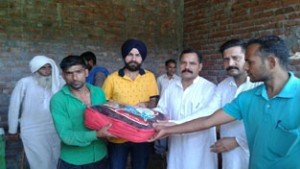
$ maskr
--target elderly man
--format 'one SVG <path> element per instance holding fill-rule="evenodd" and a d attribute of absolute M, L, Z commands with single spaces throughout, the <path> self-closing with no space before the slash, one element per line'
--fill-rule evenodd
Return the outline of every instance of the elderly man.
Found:
<path fill-rule="evenodd" d="M 54 61 L 46 56 L 35 56 L 30 62 L 29 64 L 32 75 L 21 79 L 18 82 L 12 93 L 10 101 L 8 116 L 9 132 L 11 134 L 16 134 L 19 121 L 20 123 L 21 136 L 26 155 L 31 169 L 52 169 L 56 168 L 57 163 L 60 151 L 60 140 L 55 130 L 49 108 L 50 99 L 54 93 L 58 91 L 65 82 L 59 77 L 59 71 Z"/>
<path fill-rule="evenodd" d="M 108 76 L 104 83 L 103 87 L 107 100 L 123 104 L 133 105 L 151 108 L 155 107 L 157 102 L 159 93 L 154 74 L 147 70 L 141 68 L 142 63 L 144 62 L 147 55 L 147 50 L 146 46 L 142 41 L 135 39 L 128 39 L 122 46 L 122 55 L 124 60 L 125 66 L 120 70 L 115 72 Z M 147 167 L 150 150 L 149 143 L 137 143 L 127 142 L 121 139 L 112 140 L 108 145 L 110 164 L 111 169 L 125 169 L 126 165 L 127 157 L 130 152 L 131 155 L 132 165 L 133 169 L 146 169 Z"/>

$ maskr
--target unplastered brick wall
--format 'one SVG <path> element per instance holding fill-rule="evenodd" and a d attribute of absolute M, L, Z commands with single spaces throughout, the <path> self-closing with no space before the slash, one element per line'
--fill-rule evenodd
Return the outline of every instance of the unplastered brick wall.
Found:
<path fill-rule="evenodd" d="M 24 0 L 20 1 L 14 0 L 2 0 L 0 4 L 0 116 L 0 127 L 4 127 L 7 132 L 7 114 L 10 95 L 16 83 L 20 78 L 30 75 L 28 64 L 31 58 L 36 55 L 45 55 L 51 57 L 58 63 L 66 56 L 70 54 L 78 55 L 88 50 L 94 52 L 97 56 L 98 65 L 108 68 L 110 72 L 115 71 L 123 66 L 123 61 L 120 54 L 120 48 L 123 42 L 129 38 L 137 38 L 143 40 L 148 47 L 148 56 L 143 67 L 153 72 L 157 75 L 163 73 L 165 60 L 171 58 L 177 59 L 179 53 L 182 49 L 183 39 L 183 0 L 111 0 L 107 1 L 91 0 Z M 7 168 L 20 168 L 21 148 L 19 142 L 7 140 Z"/>
<path fill-rule="evenodd" d="M 204 66 L 201 75 L 216 83 L 223 79 L 226 75 L 226 73 L 223 69 L 222 57 L 218 51 L 220 45 L 226 41 L 235 38 L 239 38 L 247 40 L 265 35 L 269 35 L 273 34 L 282 37 L 287 43 L 290 49 L 292 55 L 300 51 L 300 0 L 230 0 L 226 1 L 220 0 L 208 0 L 204 1 L 194 0 L 184 0 L 184 47 L 189 47 L 201 50 L 204 55 Z M 298 60 L 291 60 L 291 65 L 290 69 L 298 76 L 300 75 L 300 65 Z"/>

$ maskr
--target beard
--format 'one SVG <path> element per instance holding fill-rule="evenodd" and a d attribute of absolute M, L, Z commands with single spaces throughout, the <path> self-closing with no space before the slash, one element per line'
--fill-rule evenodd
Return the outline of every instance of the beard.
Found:
<path fill-rule="evenodd" d="M 137 63 L 138 62 L 130 61 L 132 62 L 125 63 L 125 68 L 129 70 L 130 71 L 137 71 L 141 68 L 141 64 Z"/>
<path fill-rule="evenodd" d="M 47 89 L 51 89 L 52 85 L 52 77 L 51 75 L 47 76 L 43 76 L 37 73 L 36 74 L 35 72 L 34 77 L 36 80 L 39 86 L 41 86 L 43 88 Z"/>

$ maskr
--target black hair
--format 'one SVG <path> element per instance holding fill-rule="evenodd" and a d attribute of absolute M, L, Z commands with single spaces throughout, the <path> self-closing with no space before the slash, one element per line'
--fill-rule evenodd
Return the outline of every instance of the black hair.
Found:
<path fill-rule="evenodd" d="M 168 64 L 173 63 L 175 64 L 175 67 L 177 63 L 176 62 L 174 59 L 167 59 L 169 60 L 165 61 L 165 66 L 168 66 Z"/>
<path fill-rule="evenodd" d="M 252 39 L 247 43 L 247 47 L 254 44 L 258 44 L 259 46 L 258 51 L 262 54 L 258 55 L 263 59 L 263 58 L 267 58 L 270 54 L 275 54 L 273 55 L 279 59 L 279 61 L 280 65 L 284 68 L 287 69 L 289 61 L 288 62 L 289 54 L 289 50 L 284 40 L 279 37 L 275 35 L 267 35 L 269 36 L 264 36 L 257 39 Z"/>
<path fill-rule="evenodd" d="M 220 46 L 219 51 L 223 56 L 223 52 L 227 49 L 233 47 L 239 47 L 237 46 L 241 47 L 243 52 L 245 52 L 247 43 L 246 41 L 239 39 L 232 39 L 224 43 Z"/>
<path fill-rule="evenodd" d="M 183 50 L 181 54 L 180 55 L 179 59 L 181 60 L 181 59 L 184 54 L 191 53 L 196 53 L 196 54 L 198 58 L 198 62 L 201 63 L 202 63 L 202 55 L 200 51 L 198 50 L 188 48 L 188 49 Z"/>
<path fill-rule="evenodd" d="M 91 59 L 94 65 L 96 65 L 96 57 L 94 53 L 90 51 L 88 51 L 83 53 L 79 56 L 83 58 L 85 62 L 89 62 Z"/>
<path fill-rule="evenodd" d="M 62 71 L 64 71 L 71 67 L 75 65 L 82 65 L 82 67 L 86 68 L 86 64 L 82 57 L 75 55 L 70 55 L 66 57 L 61 61 L 60 65 L 60 69 L 61 67 Z"/>

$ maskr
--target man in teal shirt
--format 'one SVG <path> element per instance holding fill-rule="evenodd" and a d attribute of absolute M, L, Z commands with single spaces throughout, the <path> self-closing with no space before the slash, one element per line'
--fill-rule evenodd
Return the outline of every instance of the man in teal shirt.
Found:
<path fill-rule="evenodd" d="M 87 106 L 104 104 L 107 101 L 103 91 L 99 88 L 86 83 L 85 80 L 88 73 L 84 60 L 80 57 L 71 55 L 64 58 L 60 64 L 62 70 L 62 74 L 66 84 L 62 89 L 53 96 L 50 103 L 50 107 L 56 129 L 61 140 L 61 152 L 58 164 L 58 169 L 74 168 L 79 169 L 87 168 L 92 169 L 107 169 L 108 162 L 107 159 L 107 150 L 105 141 L 100 138 L 106 138 L 113 137 L 107 130 L 110 126 L 108 125 L 97 131 L 93 131 L 86 128 L 84 124 L 84 111 Z"/>
<path fill-rule="evenodd" d="M 164 124 L 156 124 L 159 131 L 155 139 L 164 137 L 174 133 L 179 133 L 196 131 L 205 129 L 214 126 L 230 122 L 237 119 L 243 119 L 250 151 L 250 160 L 249 169 L 300 169 L 300 109 L 294 107 L 299 104 L 300 98 L 300 80 L 293 75 L 293 73 L 287 71 L 288 65 L 289 50 L 283 40 L 276 36 L 265 36 L 258 39 L 254 39 L 248 42 L 246 53 L 246 63 L 245 68 L 252 82 L 262 81 L 265 84 L 258 87 L 240 94 L 235 100 L 216 112 L 212 115 L 207 117 L 201 118 L 179 125 L 168 127 Z"/>

